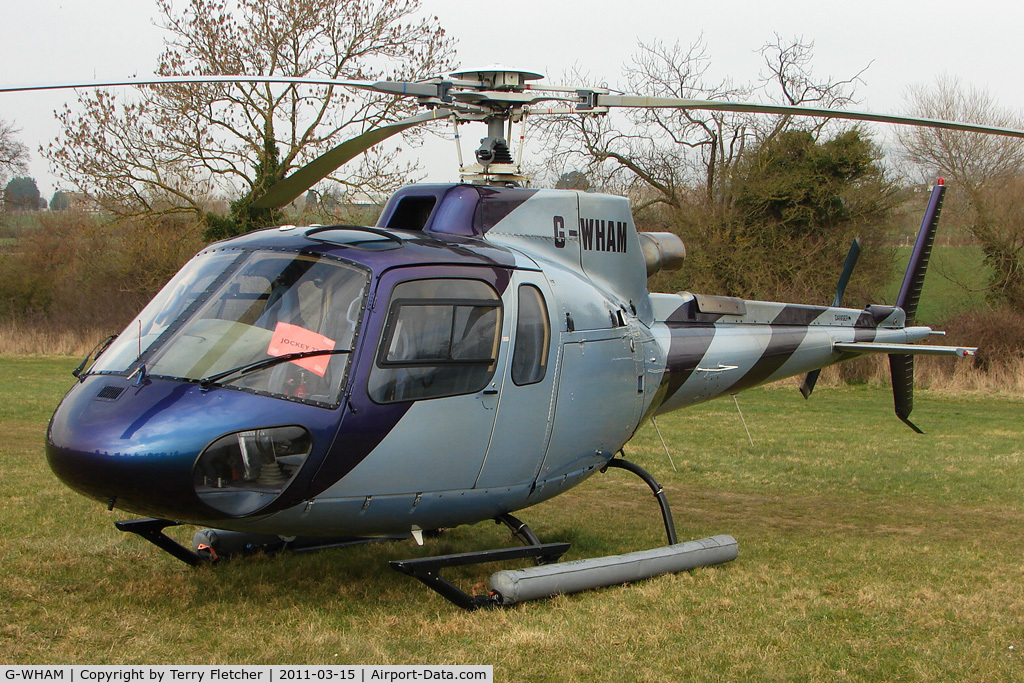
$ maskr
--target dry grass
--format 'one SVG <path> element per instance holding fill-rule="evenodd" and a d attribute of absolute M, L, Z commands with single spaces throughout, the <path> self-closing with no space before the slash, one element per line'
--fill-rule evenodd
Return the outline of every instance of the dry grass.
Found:
<path fill-rule="evenodd" d="M 56 212 L 37 215 L 38 225 L 25 225 L 13 231 L 0 225 L 0 235 L 8 235 L 0 251 L 0 329 L 4 353 L 54 354 L 52 353 L 84 353 L 103 337 L 120 330 L 201 246 L 194 227 L 176 218 L 108 222 L 89 214 Z"/>
<path fill-rule="evenodd" d="M 915 385 L 919 388 L 951 393 L 970 392 L 980 392 L 1014 396 L 1024 395 L 1024 358 L 1011 358 L 993 362 L 988 369 L 979 368 L 969 359 L 963 360 L 919 356 L 915 360 Z M 890 387 L 890 373 L 887 357 L 880 354 L 857 359 L 847 364 L 827 367 L 821 373 L 818 386 L 837 387 L 852 383 L 881 387 Z M 802 382 L 802 377 L 794 377 L 777 384 L 781 386 L 795 386 Z"/>
<path fill-rule="evenodd" d="M 107 328 L 86 329 L 72 328 L 55 324 L 32 325 L 8 319 L 0 322 L 0 348 L 4 355 L 17 356 L 64 356 L 83 357 L 104 338 L 118 331 Z"/>

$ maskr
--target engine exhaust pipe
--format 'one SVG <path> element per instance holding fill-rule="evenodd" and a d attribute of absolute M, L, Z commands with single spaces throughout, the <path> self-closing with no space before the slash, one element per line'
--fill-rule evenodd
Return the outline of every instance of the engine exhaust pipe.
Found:
<path fill-rule="evenodd" d="M 727 534 L 622 555 L 589 559 L 497 572 L 490 577 L 489 586 L 499 605 L 507 605 L 608 586 L 634 582 L 664 574 L 691 570 L 698 567 L 715 565 L 734 560 L 738 555 L 738 545 L 735 539 Z"/>
<path fill-rule="evenodd" d="M 662 270 L 673 271 L 682 268 L 686 255 L 686 250 L 681 238 L 673 233 L 661 232 L 638 232 L 640 243 L 645 262 L 648 277 Z"/>

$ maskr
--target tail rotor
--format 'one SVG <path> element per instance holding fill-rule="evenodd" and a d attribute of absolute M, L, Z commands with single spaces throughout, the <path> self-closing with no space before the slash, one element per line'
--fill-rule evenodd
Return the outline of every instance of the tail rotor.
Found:
<path fill-rule="evenodd" d="M 837 284 L 836 293 L 832 303 L 832 307 L 840 307 L 844 293 L 861 252 L 861 244 L 859 238 L 854 238 L 845 260 L 844 266 Z M 819 377 L 821 370 L 816 368 L 807 374 L 800 388 L 801 392 L 805 399 L 809 399 Z"/>

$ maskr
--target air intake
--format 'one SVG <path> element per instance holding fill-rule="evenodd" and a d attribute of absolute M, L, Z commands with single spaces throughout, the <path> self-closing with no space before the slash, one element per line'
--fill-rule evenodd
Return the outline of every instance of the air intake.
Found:
<path fill-rule="evenodd" d="M 98 399 L 112 401 L 117 399 L 124 391 L 126 387 L 111 385 L 107 385 L 100 390 L 96 397 Z"/>

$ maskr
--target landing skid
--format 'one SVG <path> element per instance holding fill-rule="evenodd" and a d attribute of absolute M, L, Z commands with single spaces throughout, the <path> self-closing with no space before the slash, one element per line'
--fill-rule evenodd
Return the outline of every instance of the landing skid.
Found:
<path fill-rule="evenodd" d="M 640 477 L 649 487 L 652 491 L 659 504 L 666 532 L 669 546 L 678 543 L 671 511 L 663 487 L 655 480 L 651 474 L 637 464 L 627 460 L 623 458 L 613 458 L 600 472 L 605 473 L 609 467 L 624 469 Z"/>
<path fill-rule="evenodd" d="M 571 546 L 567 543 L 543 544 L 528 526 L 510 514 L 502 514 L 494 521 L 505 526 L 525 545 L 518 547 L 393 561 L 389 564 L 397 571 L 413 577 L 456 605 L 467 610 L 508 606 L 515 603 L 612 585 L 634 582 L 662 574 L 680 572 L 730 561 L 738 556 L 737 542 L 730 536 L 718 536 L 678 544 L 671 511 L 662 486 L 642 467 L 623 458 L 614 458 L 602 470 L 612 467 L 632 472 L 647 484 L 658 501 L 668 541 L 664 547 L 622 555 L 558 563 Z M 194 542 L 198 551 L 187 548 L 165 534 L 163 529 L 181 524 L 170 520 L 146 518 L 115 522 L 119 530 L 136 534 L 178 559 L 192 566 L 213 562 L 233 554 L 260 552 L 272 553 L 284 550 L 300 552 L 343 547 L 396 538 L 299 538 L 286 541 L 278 537 L 225 531 L 205 530 L 197 533 Z M 440 575 L 441 570 L 450 567 L 532 558 L 541 566 L 501 571 L 491 575 L 489 592 L 476 595 L 468 594 Z"/>
<path fill-rule="evenodd" d="M 662 486 L 642 467 L 621 457 L 610 461 L 601 472 L 612 466 L 634 473 L 648 485 L 658 500 L 668 541 L 664 547 L 627 554 L 558 564 L 557 560 L 568 550 L 569 544 L 541 544 L 530 528 L 511 515 L 503 515 L 494 521 L 506 525 L 527 547 L 482 551 L 391 562 L 392 568 L 417 579 L 456 605 L 467 610 L 508 606 L 520 602 L 641 580 L 662 574 L 679 572 L 730 561 L 738 556 L 736 539 L 723 535 L 678 544 L 672 514 Z M 525 569 L 500 571 L 491 576 L 487 594 L 471 595 L 458 588 L 440 575 L 440 570 L 449 567 L 525 558 L 534 557 L 540 566 Z"/>
<path fill-rule="evenodd" d="M 509 529 L 524 545 L 531 546 L 541 545 L 540 540 L 529 527 L 511 514 L 506 513 L 495 518 L 495 523 L 505 524 Z"/>
<path fill-rule="evenodd" d="M 470 595 L 442 577 L 439 572 L 443 568 L 518 559 L 532 557 L 543 563 L 556 562 L 571 546 L 567 543 L 553 543 L 511 548 L 471 552 L 406 560 L 391 561 L 390 566 L 395 570 L 415 578 L 459 607 L 471 611 L 484 607 L 497 607 L 501 605 L 500 597 L 491 592 L 484 595 Z"/>
<path fill-rule="evenodd" d="M 117 530 L 136 534 L 178 559 L 193 567 L 212 561 L 213 557 L 201 555 L 183 546 L 163 533 L 164 529 L 170 526 L 179 526 L 180 522 L 162 519 L 145 518 L 141 519 L 127 520 L 115 522 Z"/>

